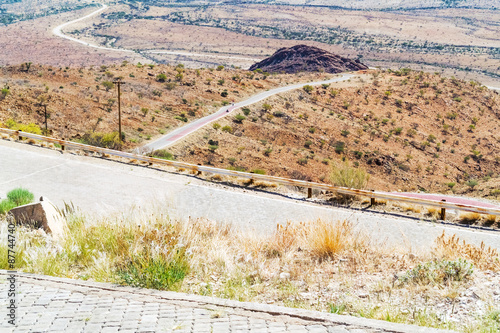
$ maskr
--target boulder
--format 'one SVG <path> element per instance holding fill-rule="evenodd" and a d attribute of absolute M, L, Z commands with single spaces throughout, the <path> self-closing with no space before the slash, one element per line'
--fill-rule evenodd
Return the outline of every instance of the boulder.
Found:
<path fill-rule="evenodd" d="M 59 213 L 51 202 L 41 197 L 39 202 L 25 205 L 14 208 L 9 212 L 14 218 L 17 224 L 30 226 L 36 228 L 42 228 L 47 233 L 51 233 L 54 239 L 63 239 L 66 235 L 68 228 L 65 218 Z"/>

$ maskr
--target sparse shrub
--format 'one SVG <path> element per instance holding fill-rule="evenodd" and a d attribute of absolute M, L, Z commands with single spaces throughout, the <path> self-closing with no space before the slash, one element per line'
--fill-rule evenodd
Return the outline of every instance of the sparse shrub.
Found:
<path fill-rule="evenodd" d="M 117 131 L 109 133 L 92 132 L 94 133 L 85 133 L 79 141 L 84 144 L 92 145 L 94 146 L 113 149 L 118 150 L 121 148 L 122 144 L 119 135 Z M 123 133 L 122 136 L 123 138 Z"/>
<path fill-rule="evenodd" d="M 445 184 L 451 189 L 453 189 L 453 187 L 457 184 L 454 182 L 450 182 Z"/>
<path fill-rule="evenodd" d="M 131 286 L 151 289 L 164 290 L 175 290 L 177 284 L 181 283 L 190 270 L 189 263 L 182 249 L 178 249 L 176 252 L 167 257 L 159 255 L 151 256 L 138 255 L 130 259 L 117 273 L 120 282 Z"/>
<path fill-rule="evenodd" d="M 100 84 L 105 88 L 106 91 L 110 91 L 109 90 L 114 88 L 114 84 L 112 82 L 108 81 L 104 81 Z"/>
<path fill-rule="evenodd" d="M 249 108 L 245 107 L 243 109 L 242 107 L 242 111 L 246 117 L 247 116 L 250 114 L 251 110 Z"/>
<path fill-rule="evenodd" d="M 332 171 L 330 177 L 332 183 L 336 186 L 358 189 L 362 189 L 366 188 L 369 179 L 369 175 L 364 169 L 360 168 L 355 168 L 350 166 L 347 160 L 340 165 L 336 165 L 332 167 Z"/>
<path fill-rule="evenodd" d="M 251 173 L 264 175 L 266 174 L 265 170 L 259 169 L 254 169 L 250 171 Z"/>
<path fill-rule="evenodd" d="M 312 141 L 308 140 L 304 143 L 304 145 L 306 148 L 310 148 L 311 144 L 312 146 Z"/>
<path fill-rule="evenodd" d="M 155 150 L 154 152 L 150 154 L 150 156 L 162 159 L 169 160 L 175 160 L 174 155 L 169 152 L 168 151 L 163 149 L 158 149 L 160 150 Z"/>
<path fill-rule="evenodd" d="M 303 89 L 306 93 L 310 94 L 314 89 L 311 85 L 305 85 L 304 87 L 303 85 Z"/>
<path fill-rule="evenodd" d="M 466 185 L 470 187 L 470 188 L 474 188 L 477 184 L 478 186 L 478 181 L 475 179 L 470 179 L 470 180 L 466 182 Z"/>
<path fill-rule="evenodd" d="M 156 77 L 156 80 L 159 82 L 165 82 L 167 78 L 167 77 L 164 73 L 160 73 L 162 74 L 158 74 Z"/>
<path fill-rule="evenodd" d="M 448 282 L 459 281 L 463 281 L 469 279 L 473 272 L 473 264 L 464 259 L 459 258 L 457 261 L 437 260 L 417 265 L 416 267 L 408 271 L 398 279 L 402 284 L 409 283 L 413 283 L 423 285 L 441 285 Z"/>
<path fill-rule="evenodd" d="M 222 131 L 224 132 L 233 133 L 233 130 L 231 126 L 227 125 L 226 125 L 222 127 Z"/>
<path fill-rule="evenodd" d="M 238 114 L 234 116 L 234 121 L 238 123 L 242 123 L 244 119 L 245 121 L 246 117 L 240 114 Z"/>
<path fill-rule="evenodd" d="M 306 165 L 308 161 L 307 158 L 301 158 L 296 162 L 301 165 Z"/>
<path fill-rule="evenodd" d="M 214 123 L 213 126 L 214 129 L 217 130 L 221 128 L 221 125 L 218 123 Z"/>
<path fill-rule="evenodd" d="M 336 153 L 340 153 L 344 152 L 345 146 L 345 142 L 339 141 L 338 141 L 334 143 L 335 151 Z"/>

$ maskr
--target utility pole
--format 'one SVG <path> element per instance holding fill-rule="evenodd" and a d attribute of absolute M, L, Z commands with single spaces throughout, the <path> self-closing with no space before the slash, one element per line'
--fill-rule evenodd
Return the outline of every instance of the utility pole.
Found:
<path fill-rule="evenodd" d="M 119 138 L 120 142 L 122 142 L 122 138 L 121 121 L 121 102 L 120 95 L 121 97 L 120 88 L 121 84 L 123 84 L 125 83 L 120 80 L 122 79 L 118 79 L 115 81 L 112 82 L 117 85 L 118 97 L 118 113 L 119 131 Z"/>
<path fill-rule="evenodd" d="M 47 118 L 48 120 L 47 105 L 46 100 L 45 98 L 41 98 L 39 102 L 40 103 L 34 104 L 37 106 L 43 107 L 44 109 L 44 114 L 45 122 L 44 120 L 45 126 L 45 133 L 43 134 L 47 135 L 48 133 L 48 123 Z"/>

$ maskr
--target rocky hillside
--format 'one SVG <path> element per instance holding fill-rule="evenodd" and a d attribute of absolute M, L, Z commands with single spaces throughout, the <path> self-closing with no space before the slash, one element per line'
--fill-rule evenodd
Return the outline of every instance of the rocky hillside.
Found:
<path fill-rule="evenodd" d="M 499 197 L 500 169 L 500 98 L 496 92 L 490 91 L 476 82 L 467 82 L 434 74 L 403 70 L 393 72 L 374 71 L 369 75 L 352 80 L 342 86 L 332 84 L 316 87 L 305 86 L 302 90 L 279 95 L 240 111 L 240 117 L 235 116 L 225 120 L 172 150 L 179 160 L 295 178 L 329 183 L 332 165 L 337 165 L 346 158 L 352 166 L 365 169 L 372 175 L 368 187 L 379 190 L 425 191 L 465 193 L 494 198 Z"/>
<path fill-rule="evenodd" d="M 298 45 L 288 48 L 281 48 L 271 56 L 251 66 L 249 70 L 255 70 L 259 69 L 266 72 L 277 73 L 319 72 L 334 73 L 339 73 L 347 71 L 355 71 L 368 69 L 369 68 L 358 60 L 348 59 L 315 47 L 304 45 Z"/>
<path fill-rule="evenodd" d="M 122 128 L 126 138 L 126 148 L 132 148 L 196 119 L 216 111 L 219 107 L 280 85 L 285 85 L 290 80 L 297 81 L 298 77 L 287 75 L 267 75 L 234 69 L 228 70 L 220 66 L 215 69 L 188 69 L 181 65 L 174 66 L 133 64 L 124 63 L 117 65 L 81 68 L 77 67 L 60 67 L 25 64 L 0 68 L 0 126 L 14 128 L 31 123 L 44 128 L 44 104 L 48 113 L 48 129 L 53 137 L 79 140 L 87 133 L 110 133 L 118 130 L 117 101 L 117 90 L 113 82 L 120 77 L 124 83 L 122 87 Z M 303 80 L 315 80 L 304 75 Z"/>

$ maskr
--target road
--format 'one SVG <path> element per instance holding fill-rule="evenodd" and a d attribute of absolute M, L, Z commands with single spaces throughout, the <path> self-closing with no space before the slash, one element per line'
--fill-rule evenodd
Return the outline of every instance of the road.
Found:
<path fill-rule="evenodd" d="M 101 13 L 110 7 L 105 4 L 102 4 L 102 7 L 96 10 L 89 14 L 82 17 L 62 24 L 54 28 L 52 32 L 55 35 L 86 46 L 103 50 L 113 51 L 120 52 L 135 53 L 137 51 L 121 48 L 111 48 L 95 44 L 72 37 L 67 35 L 62 32 L 62 29 L 73 24 L 77 22 L 82 21 L 95 16 Z M 260 61 L 260 59 L 247 57 L 230 56 L 198 53 L 184 52 L 171 51 L 165 50 L 149 50 L 147 51 L 137 52 L 138 53 L 147 54 L 145 53 L 154 54 L 163 54 L 176 55 L 196 57 L 203 57 L 241 60 Z"/>
<path fill-rule="evenodd" d="M 193 122 L 179 128 L 141 147 L 141 152 L 146 153 L 156 150 L 168 147 L 206 125 L 219 119 L 230 115 L 235 110 L 256 103 L 273 95 L 301 88 L 305 85 L 318 85 L 344 81 L 355 76 L 351 74 L 342 74 L 341 76 L 328 80 L 296 84 L 277 88 L 263 92 L 253 96 L 246 100 L 233 104 L 235 105 L 221 107 L 218 111 L 208 116 L 199 119 Z"/>
<path fill-rule="evenodd" d="M 284 224 L 288 222 L 313 221 L 319 218 L 330 221 L 347 219 L 356 223 L 357 227 L 367 232 L 376 244 L 410 248 L 414 250 L 427 249 L 433 244 L 435 238 L 444 231 L 449 235 L 455 234 L 468 242 L 479 245 L 481 242 L 500 250 L 500 232 L 490 232 L 451 225 L 427 222 L 386 214 L 335 207 L 318 205 L 305 200 L 299 200 L 277 194 L 258 192 L 215 184 L 191 176 L 170 173 L 150 168 L 77 155 L 8 141 L 0 140 L 0 197 L 5 198 L 7 191 L 17 187 L 24 187 L 32 191 L 37 198 L 43 195 L 59 206 L 66 202 L 72 202 L 85 212 L 99 215 L 115 214 L 126 215 L 128 210 L 134 207 L 146 207 L 167 212 L 169 216 L 182 219 L 193 218 L 205 218 L 225 223 L 230 223 L 241 230 L 252 230 L 262 233 L 271 233 L 276 230 L 276 223 Z"/>

